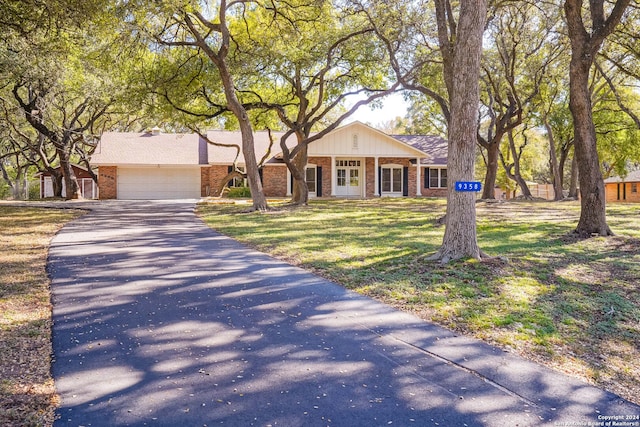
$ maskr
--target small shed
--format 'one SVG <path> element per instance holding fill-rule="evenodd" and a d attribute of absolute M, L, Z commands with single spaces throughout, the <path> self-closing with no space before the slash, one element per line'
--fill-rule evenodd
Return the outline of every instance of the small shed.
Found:
<path fill-rule="evenodd" d="M 640 194 L 638 190 L 640 186 L 640 170 L 630 172 L 626 177 L 611 177 L 604 180 L 605 186 L 606 202 L 633 202 L 637 203 L 640 202 Z"/>
<path fill-rule="evenodd" d="M 77 165 L 72 165 L 72 168 L 77 179 L 83 199 L 98 199 L 98 187 L 87 169 Z M 54 194 L 52 180 L 52 176 L 50 172 L 39 172 L 40 190 L 40 198 L 47 198 L 54 197 Z M 66 188 L 63 180 L 63 185 L 62 196 L 66 198 Z M 59 171 L 60 167 L 54 168 Z"/>

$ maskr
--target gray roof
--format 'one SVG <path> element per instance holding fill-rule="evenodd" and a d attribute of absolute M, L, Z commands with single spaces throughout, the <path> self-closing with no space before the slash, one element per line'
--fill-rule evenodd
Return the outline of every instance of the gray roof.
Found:
<path fill-rule="evenodd" d="M 177 134 L 163 133 L 155 134 L 148 132 L 139 133 L 127 132 L 106 132 L 102 135 L 99 145 L 91 157 L 91 163 L 96 166 L 103 165 L 138 165 L 142 164 L 159 165 L 173 165 L 177 166 L 188 165 L 207 165 L 207 151 L 206 142 L 200 138 L 198 134 Z"/>
<path fill-rule="evenodd" d="M 640 170 L 635 170 L 637 171 L 632 171 L 628 173 L 626 177 L 622 178 L 618 176 L 608 178 L 604 180 L 605 183 L 609 183 L 630 182 L 640 182 Z"/>
<path fill-rule="evenodd" d="M 425 165 L 442 166 L 446 166 L 447 162 L 448 145 L 447 140 L 439 136 L 429 135 L 390 135 L 394 138 L 407 144 L 419 149 L 425 153 L 429 153 L 432 157 L 431 159 L 421 159 L 421 164 Z"/>
<path fill-rule="evenodd" d="M 242 137 L 240 131 L 211 130 L 207 132 L 207 138 L 213 143 L 235 146 L 233 147 L 228 147 L 210 144 L 208 148 L 208 162 L 211 164 L 231 164 L 235 161 L 239 150 L 235 147 L 240 147 L 238 159 L 239 164 L 245 163 L 241 147 L 242 143 Z M 258 162 L 269 152 L 268 163 L 276 163 L 280 161 L 274 157 L 282 152 L 280 145 L 280 139 L 284 132 L 272 132 L 272 136 L 274 140 L 272 145 L 267 131 L 256 131 L 254 134 L 254 145 L 256 156 Z M 295 137 L 291 137 L 287 141 L 288 146 L 293 147 L 295 144 Z"/>
<path fill-rule="evenodd" d="M 237 155 L 239 163 L 244 163 L 244 157 L 241 151 L 238 155 L 238 149 L 234 147 L 226 147 L 223 145 L 229 145 L 236 146 L 241 145 L 242 141 L 241 133 L 237 131 L 215 130 L 211 130 L 207 132 L 207 137 L 210 141 L 222 145 L 209 145 L 208 150 L 208 159 L 210 164 L 230 164 L 234 162 Z M 274 139 L 272 146 L 267 131 L 256 131 L 254 134 L 254 144 L 256 156 L 258 162 L 269 151 L 268 161 L 266 163 L 272 164 L 277 163 L 283 163 L 282 158 L 282 151 L 280 145 L 280 138 L 286 133 L 282 132 L 271 132 Z M 433 149 L 434 146 L 441 147 L 430 139 L 434 138 L 444 141 L 444 149 L 445 157 L 443 163 L 439 163 L 429 159 L 422 159 L 422 164 L 428 165 L 433 164 L 441 165 L 446 165 L 446 142 L 439 137 L 425 136 L 398 136 L 388 135 L 374 128 L 371 128 L 377 132 L 410 147 L 421 151 L 425 154 L 437 158 L 439 154 L 426 151 L 420 146 L 406 140 L 406 138 L 417 138 L 417 142 L 423 142 Z M 358 125 L 370 128 L 370 126 L 359 122 L 352 122 L 336 129 L 332 132 L 338 132 L 347 127 Z M 291 149 L 297 144 L 294 134 L 287 139 L 287 145 Z"/>
<path fill-rule="evenodd" d="M 96 166 L 119 165 L 159 165 L 168 166 L 220 164 L 233 164 L 238 154 L 237 146 L 242 144 L 240 131 L 227 131 L 213 130 L 207 132 L 207 137 L 213 144 L 209 144 L 197 134 L 177 134 L 153 132 L 136 133 L 130 132 L 105 132 L 102 136 L 99 144 L 91 159 L 91 163 Z M 389 137 L 423 152 L 432 157 L 421 159 L 421 164 L 427 166 L 445 166 L 447 162 L 447 141 L 441 137 L 425 135 L 389 135 Z M 284 133 L 280 132 L 272 132 L 274 140 L 272 146 L 267 131 L 254 132 L 255 153 L 258 161 L 268 153 L 267 163 L 282 163 L 281 155 L 280 138 Z M 290 148 L 296 145 L 295 137 L 290 137 L 287 142 Z M 244 163 L 244 157 L 241 151 L 237 159 L 240 164 Z"/>

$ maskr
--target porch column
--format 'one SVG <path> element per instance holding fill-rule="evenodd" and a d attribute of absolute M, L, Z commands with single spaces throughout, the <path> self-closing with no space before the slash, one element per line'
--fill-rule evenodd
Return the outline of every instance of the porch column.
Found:
<path fill-rule="evenodd" d="M 374 160 L 374 196 L 380 197 L 378 182 L 379 184 L 379 157 L 375 155 Z"/>
<path fill-rule="evenodd" d="M 335 156 L 331 156 L 331 169 L 330 167 L 331 175 L 331 195 L 332 197 L 336 195 L 336 178 L 337 174 L 336 169 L 336 158 Z"/>
<path fill-rule="evenodd" d="M 421 171 L 420 158 L 417 158 L 416 161 L 417 172 L 416 175 L 416 196 L 418 197 L 422 196 L 421 191 Z"/>
<path fill-rule="evenodd" d="M 291 180 L 291 173 L 288 167 L 286 167 L 286 196 L 288 197 L 292 195 Z"/>

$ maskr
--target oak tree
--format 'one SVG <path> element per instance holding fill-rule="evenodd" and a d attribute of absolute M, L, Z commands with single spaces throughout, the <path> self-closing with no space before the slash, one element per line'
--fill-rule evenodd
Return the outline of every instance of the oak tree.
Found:
<path fill-rule="evenodd" d="M 349 8 L 326 1 L 312 2 L 301 1 L 278 5 L 275 13 L 267 9 L 260 9 L 240 25 L 236 36 L 237 54 L 234 59 L 246 65 L 247 72 L 242 73 L 243 99 L 250 105 L 274 112 L 280 123 L 279 127 L 283 132 L 279 142 L 283 160 L 289 169 L 293 182 L 291 203 L 301 205 L 306 204 L 309 196 L 305 171 L 308 160 L 308 146 L 335 129 L 360 107 L 393 92 L 398 86 L 390 74 L 385 50 L 365 17 L 364 8 Z M 344 105 L 354 97 L 358 100 L 348 108 Z"/>
<path fill-rule="evenodd" d="M 484 255 L 478 246 L 476 226 L 475 193 L 457 192 L 455 188 L 456 181 L 471 181 L 474 176 L 476 136 L 476 121 L 478 116 L 479 96 L 479 82 L 483 35 L 487 13 L 487 2 L 483 0 L 464 0 L 460 2 L 457 21 L 454 15 L 451 3 L 447 0 L 435 0 L 439 45 L 442 57 L 444 76 L 451 106 L 448 134 L 448 185 L 446 225 L 442 246 L 430 259 L 437 259 L 444 263 L 448 261 L 465 257 L 480 259 Z"/>
<path fill-rule="evenodd" d="M 43 2 L 20 13 L 20 1 L 3 4 L 13 16 L 12 23 L 1 26 L 4 40 L 0 52 L 1 101 L 3 106 L 2 127 L 7 139 L 15 149 L 19 148 L 21 155 L 13 158 L 17 162 L 53 172 L 55 195 L 61 195 L 60 177 L 64 179 L 68 198 L 80 197 L 78 184 L 71 165 L 73 161 L 88 160 L 87 155 L 95 145 L 96 139 L 103 129 L 100 127 L 120 85 L 110 86 L 111 81 L 105 72 L 108 60 L 101 58 L 102 39 L 108 26 L 103 3 L 86 2 L 81 4 L 71 3 L 69 10 L 54 2 Z M 60 165 L 60 174 L 54 165 Z"/>
<path fill-rule="evenodd" d="M 594 61 L 607 37 L 611 35 L 624 16 L 631 0 L 616 0 L 611 8 L 604 0 L 590 0 L 588 6 L 583 5 L 583 0 L 565 0 L 564 9 L 572 52 L 569 71 L 570 79 L 570 99 L 569 106 L 573 117 L 575 153 L 579 172 L 581 203 L 581 214 L 575 233 L 586 237 L 594 235 L 608 236 L 613 234 L 606 221 L 605 200 L 605 191 L 598 153 L 589 80 Z"/>
<path fill-rule="evenodd" d="M 482 199 L 494 199 L 499 156 L 504 135 L 509 136 L 509 149 L 512 153 L 512 170 L 507 170 L 507 175 L 517 180 L 525 196 L 531 197 L 525 183 L 519 176 L 519 156 L 514 146 L 512 137 L 517 128 L 528 123 L 539 104 L 539 96 L 541 87 L 547 78 L 550 69 L 554 68 L 562 56 L 564 46 L 558 35 L 559 18 L 555 10 L 547 10 L 528 2 L 508 2 L 494 8 L 485 36 L 487 43 L 483 56 L 481 79 L 481 99 L 482 103 L 480 123 L 478 135 L 478 143 L 485 151 L 485 161 L 487 165 L 482 195 Z"/>
<path fill-rule="evenodd" d="M 198 2 L 164 2 L 158 8 L 151 11 L 143 10 L 143 6 L 129 2 L 130 12 L 139 15 L 134 22 L 136 28 L 140 28 L 150 33 L 157 43 L 166 47 L 193 51 L 207 59 L 215 68 L 219 76 L 226 103 L 225 107 L 232 113 L 237 121 L 242 137 L 242 151 L 244 156 L 247 179 L 253 202 L 253 209 L 263 211 L 269 209 L 262 185 L 254 146 L 254 131 L 248 111 L 240 99 L 236 85 L 236 78 L 231 67 L 229 57 L 233 49 L 232 35 L 229 20 L 240 19 L 254 7 L 262 7 L 260 1 L 244 0 L 220 0 L 204 7 Z M 156 26 L 158 19 L 152 14 L 159 14 L 162 25 Z"/>

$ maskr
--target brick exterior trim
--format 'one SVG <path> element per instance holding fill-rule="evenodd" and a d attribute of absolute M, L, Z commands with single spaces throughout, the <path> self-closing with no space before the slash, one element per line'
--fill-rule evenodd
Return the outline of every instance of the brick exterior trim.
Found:
<path fill-rule="evenodd" d="M 103 200 L 110 199 L 117 199 L 117 166 L 100 166 L 98 169 L 98 179 L 99 195 L 99 199 Z"/>
<path fill-rule="evenodd" d="M 285 165 L 264 165 L 263 170 L 263 186 L 266 197 L 287 197 L 287 191 L 289 175 Z M 221 195 L 217 192 L 223 179 L 228 173 L 228 165 L 214 165 L 207 167 L 202 167 L 200 171 L 201 181 L 201 197 L 217 197 Z M 98 173 L 99 199 L 117 199 L 117 166 L 99 166 Z M 307 163 L 322 167 L 322 197 L 330 197 L 334 168 L 330 157 L 310 157 Z M 416 166 L 411 164 L 411 159 L 405 158 L 381 158 L 377 161 L 379 167 L 389 164 L 395 164 L 408 168 L 408 196 L 413 198 L 416 194 Z M 374 198 L 376 184 L 375 179 L 375 159 L 367 156 L 364 160 L 365 184 L 365 197 Z M 447 197 L 447 188 L 437 189 L 424 188 L 421 183 L 420 194 L 427 197 Z M 424 181 L 424 167 L 421 173 L 423 183 Z"/>

